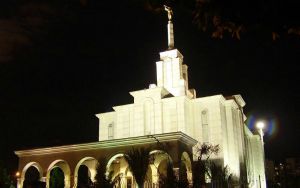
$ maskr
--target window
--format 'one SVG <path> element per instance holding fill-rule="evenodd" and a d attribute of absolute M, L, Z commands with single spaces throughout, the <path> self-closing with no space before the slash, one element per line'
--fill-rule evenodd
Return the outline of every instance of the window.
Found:
<path fill-rule="evenodd" d="M 208 119 L 208 114 L 207 110 L 203 110 L 201 113 L 202 128 L 203 142 L 209 142 L 209 134 Z"/>
<path fill-rule="evenodd" d="M 153 101 L 150 99 L 146 99 L 144 103 L 144 135 L 148 135 L 152 134 L 153 126 L 154 117 L 152 116 L 154 116 L 154 112 Z"/>
<path fill-rule="evenodd" d="M 111 123 L 108 125 L 108 139 L 113 139 L 114 137 L 114 125 L 115 124 Z"/>

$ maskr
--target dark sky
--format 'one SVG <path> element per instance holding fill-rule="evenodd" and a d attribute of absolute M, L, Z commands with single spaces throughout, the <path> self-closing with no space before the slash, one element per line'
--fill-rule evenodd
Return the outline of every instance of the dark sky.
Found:
<path fill-rule="evenodd" d="M 146 88 L 152 83 L 156 83 L 155 62 L 159 60 L 159 53 L 167 48 L 166 26 L 167 20 L 166 13 L 155 9 L 158 1 L 153 1 L 155 6 L 151 9 L 137 0 L 115 2 L 115 1 L 80 0 L 72 2 L 63 0 L 59 1 L 20 1 L 16 0 L 0 3 L 0 132 L 1 160 L 7 163 L 8 168 L 15 169 L 17 165 L 17 158 L 13 155 L 13 150 L 96 141 L 98 134 L 98 121 L 94 114 L 113 110 L 112 106 L 134 102 L 128 92 Z M 287 2 L 283 4 L 278 1 L 246 1 L 242 4 L 232 0 L 225 4 L 219 3 L 216 9 L 222 9 L 222 18 L 229 20 L 233 19 L 236 24 L 245 24 L 245 30 L 241 35 L 241 40 L 231 37 L 231 33 L 225 32 L 222 39 L 211 38 L 212 30 L 202 31 L 193 21 L 194 0 L 187 1 L 173 1 L 174 12 L 175 46 L 184 56 L 184 61 L 189 67 L 190 88 L 196 88 L 198 97 L 220 94 L 226 95 L 241 94 L 246 102 L 245 113 L 248 118 L 247 124 L 251 127 L 256 120 L 265 119 L 268 123 L 265 140 L 266 158 L 277 159 L 293 156 L 299 156 L 299 141 L 300 135 L 299 120 L 299 77 L 300 41 L 297 26 L 299 26 L 299 10 L 295 4 Z M 271 34 L 274 29 L 281 36 L 274 41 Z M 265 3 L 262 9 L 261 2 Z"/>

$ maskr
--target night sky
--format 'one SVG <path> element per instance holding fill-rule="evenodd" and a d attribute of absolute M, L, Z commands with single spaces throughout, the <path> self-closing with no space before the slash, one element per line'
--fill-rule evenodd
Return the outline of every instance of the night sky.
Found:
<path fill-rule="evenodd" d="M 123 1 L 75 0 L 29 1 L 14 0 L 0 3 L 0 145 L 1 151 L 0 160 L 5 162 L 9 169 L 14 170 L 17 166 L 17 158 L 12 151 L 16 150 L 97 141 L 98 135 L 98 120 L 93 114 L 111 111 L 113 106 L 132 103 L 133 99 L 127 92 L 148 88 L 149 84 L 156 83 L 155 62 L 159 60 L 159 52 L 167 49 L 166 13 L 159 9 L 161 1 L 133 0 Z M 184 55 L 184 63 L 189 66 L 189 80 L 190 88 L 195 88 L 199 97 L 221 94 L 225 96 L 241 94 L 246 103 L 244 111 L 248 118 L 247 123 L 251 129 L 256 120 L 265 119 L 268 125 L 265 138 L 266 158 L 281 160 L 287 157 L 300 157 L 299 140 L 300 136 L 299 111 L 299 82 L 300 36 L 299 6 L 291 1 L 246 1 L 242 3 L 236 0 L 225 2 L 215 0 L 211 10 L 218 10 L 223 21 L 232 21 L 237 25 L 244 25 L 239 39 L 225 30 L 223 37 L 211 37 L 214 30 L 212 24 L 208 24 L 208 29 L 204 30 L 195 21 L 195 0 L 171 1 L 174 11 L 175 47 Z"/>

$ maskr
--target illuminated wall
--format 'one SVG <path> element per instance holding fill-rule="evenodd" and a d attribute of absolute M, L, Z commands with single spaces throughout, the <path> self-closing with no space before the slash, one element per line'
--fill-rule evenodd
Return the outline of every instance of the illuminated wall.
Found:
<path fill-rule="evenodd" d="M 253 168 L 258 169 L 257 164 L 248 165 L 247 161 L 249 158 L 246 154 L 250 147 L 256 152 L 260 152 L 255 161 L 261 161 L 263 158 L 262 151 L 259 150 L 260 145 L 247 137 L 250 144 L 246 145 L 246 141 L 245 132 L 250 132 L 244 124 L 246 118 L 243 112 L 243 108 L 246 104 L 240 95 L 235 95 L 227 97 L 220 95 L 196 98 L 196 92 L 188 87 L 188 66 L 183 64 L 183 55 L 176 49 L 160 53 L 160 61 L 156 62 L 157 74 L 157 85 L 151 83 L 148 89 L 141 90 L 130 92 L 133 97 L 133 103 L 119 106 L 114 106 L 112 112 L 97 114 L 99 121 L 99 141 L 106 140 L 158 134 L 174 132 L 182 132 L 202 143 L 207 142 L 215 145 L 218 144 L 221 149 L 218 155 L 213 157 L 226 167 L 227 164 L 231 171 L 238 179 L 241 175 L 246 174 L 249 167 L 253 172 Z"/>
<path fill-rule="evenodd" d="M 247 167 L 248 165 L 247 173 L 248 175 L 249 187 L 257 188 L 256 187 L 266 188 L 265 168 L 264 163 L 264 155 L 262 146 L 261 141 L 259 135 L 253 135 L 247 128 L 246 133 L 246 142 L 247 148 L 246 146 L 247 152 Z"/>

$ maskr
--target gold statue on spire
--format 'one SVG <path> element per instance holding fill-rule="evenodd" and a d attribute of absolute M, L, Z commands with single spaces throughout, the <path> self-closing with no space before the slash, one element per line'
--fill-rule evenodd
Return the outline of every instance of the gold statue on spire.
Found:
<path fill-rule="evenodd" d="M 168 31 L 168 48 L 169 50 L 174 49 L 174 36 L 173 25 L 172 20 L 173 12 L 171 8 L 172 7 L 169 7 L 165 5 L 164 4 L 164 9 L 168 14 L 168 23 L 167 27 Z"/>
<path fill-rule="evenodd" d="M 171 21 L 172 20 L 173 12 L 171 8 L 171 7 L 166 6 L 165 4 L 164 7 L 165 11 L 167 11 L 168 15 L 168 20 Z"/>

